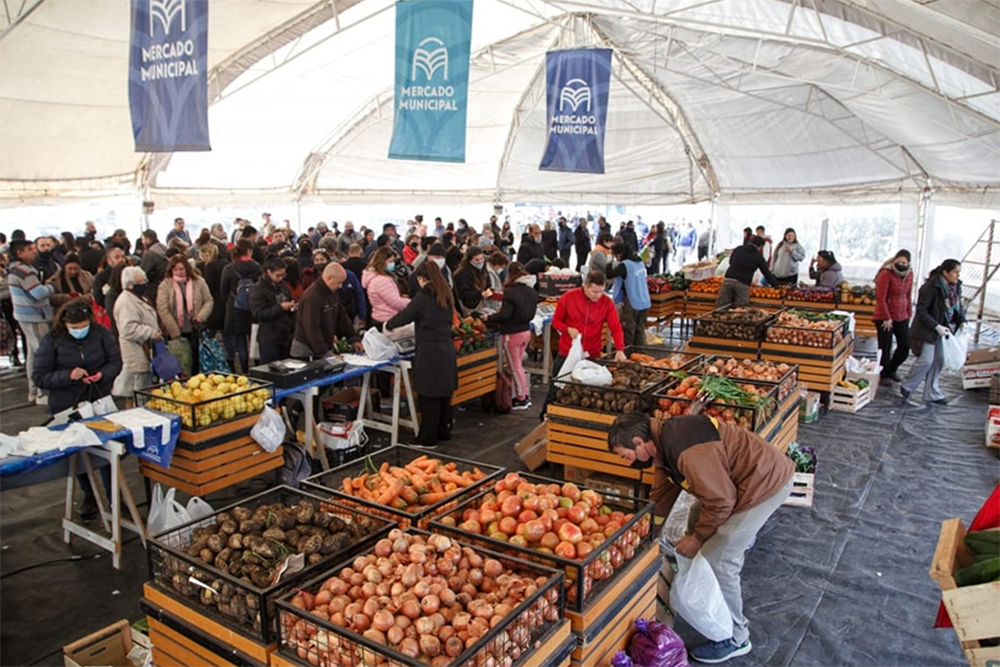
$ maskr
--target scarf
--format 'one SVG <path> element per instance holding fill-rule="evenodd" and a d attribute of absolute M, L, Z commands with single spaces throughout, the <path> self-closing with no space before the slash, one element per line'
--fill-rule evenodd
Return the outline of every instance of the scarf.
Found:
<path fill-rule="evenodd" d="M 172 280 L 174 288 L 175 302 L 175 310 L 178 327 L 183 328 L 185 323 L 189 318 L 189 313 L 193 311 L 193 279 L 182 281 Z M 187 306 L 187 312 L 185 312 L 185 306 Z"/>
<path fill-rule="evenodd" d="M 957 284 L 950 284 L 940 275 L 939 280 L 947 296 L 947 307 L 945 313 L 945 318 L 947 323 L 951 323 L 955 322 L 960 311 L 961 307 Z"/>

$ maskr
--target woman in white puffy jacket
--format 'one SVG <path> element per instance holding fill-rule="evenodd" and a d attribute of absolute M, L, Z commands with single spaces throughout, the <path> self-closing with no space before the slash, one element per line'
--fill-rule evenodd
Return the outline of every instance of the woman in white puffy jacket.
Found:
<path fill-rule="evenodd" d="M 150 362 L 144 344 L 162 340 L 162 333 L 160 329 L 156 311 L 146 298 L 147 276 L 140 267 L 125 267 L 122 272 L 122 292 L 116 300 L 114 307 L 114 319 L 117 325 L 119 345 L 122 358 L 122 370 L 115 382 L 112 391 L 113 395 L 131 400 L 135 390 L 150 386 Z"/>

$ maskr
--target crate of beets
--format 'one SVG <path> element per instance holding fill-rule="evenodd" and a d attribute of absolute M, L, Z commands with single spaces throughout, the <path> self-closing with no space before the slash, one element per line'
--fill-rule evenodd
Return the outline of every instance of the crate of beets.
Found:
<path fill-rule="evenodd" d="M 478 492 L 482 486 L 493 481 L 503 473 L 503 469 L 453 457 L 436 454 L 432 456 L 419 449 L 397 445 L 380 450 L 363 458 L 308 478 L 302 485 L 311 492 L 389 519 L 403 528 L 413 526 L 425 529 L 433 516 L 443 513 Z"/>
<path fill-rule="evenodd" d="M 653 394 L 656 405 L 653 412 L 654 417 L 662 419 L 671 417 L 691 414 L 700 407 L 700 413 L 731 425 L 736 425 L 751 431 L 759 431 L 772 419 L 777 407 L 778 385 L 758 383 L 746 380 L 736 380 L 722 376 L 690 374 L 680 378 Z"/>
<path fill-rule="evenodd" d="M 765 309 L 752 306 L 727 306 L 712 311 L 699 317 L 695 321 L 695 335 L 723 339 L 729 339 L 749 341 L 759 341 L 763 339 L 767 324 L 772 321 L 779 311 L 771 309 Z"/>
<path fill-rule="evenodd" d="M 393 528 L 392 523 L 382 518 L 288 487 L 278 487 L 225 508 L 213 515 L 149 538 L 147 553 L 152 582 L 156 587 L 189 606 L 245 635 L 266 643 L 272 639 L 275 599 L 301 582 L 313 576 L 319 568 L 370 548 Z M 295 573 L 275 579 L 286 567 Z"/>
<path fill-rule="evenodd" d="M 560 405 L 604 413 L 624 414 L 635 411 L 646 411 L 650 408 L 652 391 L 670 379 L 668 369 L 651 367 L 635 362 L 618 362 L 600 359 L 597 363 L 608 368 L 612 376 L 612 383 L 608 386 L 596 386 L 577 381 L 568 374 L 555 379 L 558 387 L 554 402 Z"/>
<path fill-rule="evenodd" d="M 460 542 L 448 536 L 412 529 L 405 531 L 394 529 L 387 539 L 380 540 L 372 550 L 345 561 L 278 600 L 279 653 L 305 665 L 399 665 L 443 667 L 448 666 L 533 665 L 532 650 L 562 619 L 565 607 L 562 573 L 527 561 Z"/>
<path fill-rule="evenodd" d="M 652 503 L 632 497 L 600 492 L 547 478 L 523 473 L 509 473 L 491 488 L 433 522 L 431 529 L 486 548 L 503 552 L 562 571 L 566 575 L 567 605 L 571 611 L 581 612 L 612 582 L 615 576 L 652 544 Z"/>

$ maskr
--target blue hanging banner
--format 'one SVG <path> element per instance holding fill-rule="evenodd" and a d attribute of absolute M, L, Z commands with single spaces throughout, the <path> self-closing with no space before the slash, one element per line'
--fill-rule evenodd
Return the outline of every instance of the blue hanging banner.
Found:
<path fill-rule="evenodd" d="M 540 166 L 541 170 L 604 174 L 604 141 L 610 81 L 612 51 L 608 49 L 581 49 L 547 52 L 546 58 L 547 106 L 547 142 Z"/>
<path fill-rule="evenodd" d="M 388 158 L 393 159 L 457 162 L 465 162 L 465 149 L 468 83 L 473 0 L 402 0 L 396 4 L 396 21 L 394 127 Z"/>
<path fill-rule="evenodd" d="M 210 151 L 208 127 L 207 63 L 208 0 L 131 0 L 131 37 L 128 90 L 133 132 L 136 152 Z"/>

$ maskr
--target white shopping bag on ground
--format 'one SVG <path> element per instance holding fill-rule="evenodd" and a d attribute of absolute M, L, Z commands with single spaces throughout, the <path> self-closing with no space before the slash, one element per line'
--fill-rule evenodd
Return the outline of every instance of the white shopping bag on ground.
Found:
<path fill-rule="evenodd" d="M 715 641 L 721 641 L 731 638 L 733 634 L 732 618 L 713 570 L 705 557 L 700 552 L 692 560 L 678 554 L 677 558 L 679 570 L 670 591 L 670 606 L 696 630 L 706 638 Z"/>

